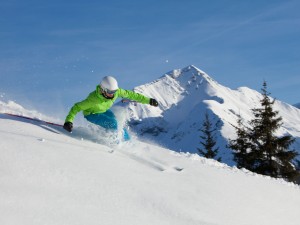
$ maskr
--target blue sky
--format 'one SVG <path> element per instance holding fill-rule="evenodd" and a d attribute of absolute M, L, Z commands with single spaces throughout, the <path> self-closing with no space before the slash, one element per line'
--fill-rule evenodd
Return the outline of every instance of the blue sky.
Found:
<path fill-rule="evenodd" d="M 129 89 L 154 80 L 170 70 L 181 68 L 192 64 L 203 70 L 220 83 L 233 89 L 243 85 L 259 91 L 262 85 L 263 79 L 267 81 L 271 96 L 291 104 L 300 102 L 299 92 L 300 80 L 300 1 L 258 0 L 223 0 L 202 1 L 198 0 L 171 0 L 91 1 L 74 1 L 58 0 L 46 1 L 0 0 L 0 49 L 0 94 L 6 98 L 42 111 L 55 112 L 66 112 L 72 104 L 85 98 L 105 75 L 114 75 L 122 88 Z"/>

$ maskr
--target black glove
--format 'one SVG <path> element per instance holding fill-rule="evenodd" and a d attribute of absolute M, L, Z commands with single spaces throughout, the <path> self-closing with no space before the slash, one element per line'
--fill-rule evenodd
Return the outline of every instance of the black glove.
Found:
<path fill-rule="evenodd" d="M 156 100 L 152 98 L 150 100 L 150 105 L 153 106 L 157 107 L 158 105 L 158 104 L 157 100 Z"/>
<path fill-rule="evenodd" d="M 72 132 L 73 127 L 73 123 L 71 122 L 65 122 L 63 128 L 69 132 Z"/>

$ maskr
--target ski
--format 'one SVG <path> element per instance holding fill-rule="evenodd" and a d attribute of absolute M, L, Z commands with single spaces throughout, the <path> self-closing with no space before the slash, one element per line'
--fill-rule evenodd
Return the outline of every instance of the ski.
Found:
<path fill-rule="evenodd" d="M 25 116 L 9 113 L 0 113 L 2 114 L 14 117 L 25 119 L 37 122 L 44 123 L 50 125 L 61 127 L 63 127 L 63 125 L 47 121 L 35 118 Z"/>

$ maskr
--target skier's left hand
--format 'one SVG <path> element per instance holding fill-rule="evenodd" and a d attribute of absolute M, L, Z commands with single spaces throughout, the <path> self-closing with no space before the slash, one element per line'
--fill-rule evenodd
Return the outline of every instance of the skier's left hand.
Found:
<path fill-rule="evenodd" d="M 150 104 L 152 106 L 153 106 L 157 107 L 158 105 L 158 104 L 157 100 L 156 100 L 152 98 L 151 97 L 149 105 Z"/>

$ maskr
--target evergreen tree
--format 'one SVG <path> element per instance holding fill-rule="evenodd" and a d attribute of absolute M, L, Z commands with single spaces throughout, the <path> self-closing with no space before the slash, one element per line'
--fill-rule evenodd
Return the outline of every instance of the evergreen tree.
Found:
<path fill-rule="evenodd" d="M 203 122 L 202 127 L 203 128 L 199 129 L 201 131 L 202 135 L 200 135 L 201 140 L 200 143 L 202 146 L 202 148 L 197 148 L 199 152 L 199 154 L 207 158 L 210 158 L 215 159 L 216 155 L 217 156 L 219 148 L 215 146 L 217 142 L 216 136 L 216 132 L 219 128 L 219 123 L 220 123 L 219 119 L 214 125 L 211 121 L 207 112 L 205 114 L 205 118 Z M 221 157 L 220 157 L 216 159 L 220 162 L 221 161 Z"/>
<path fill-rule="evenodd" d="M 267 84 L 264 80 L 262 92 L 261 108 L 256 108 L 252 110 L 255 118 L 249 123 L 253 126 L 251 133 L 251 140 L 254 145 L 253 149 L 256 153 L 256 157 L 258 158 L 258 162 L 255 166 L 254 171 L 258 173 L 267 175 L 278 178 L 285 178 L 291 181 L 295 180 L 296 176 L 300 173 L 296 169 L 295 165 L 292 164 L 292 160 L 298 155 L 296 151 L 292 150 L 288 150 L 289 146 L 296 140 L 292 136 L 288 135 L 280 137 L 275 136 L 275 132 L 282 126 L 282 118 L 277 114 L 280 112 L 272 110 L 275 100 L 271 100 L 267 91 Z"/>
<path fill-rule="evenodd" d="M 248 129 L 240 127 L 237 130 L 238 139 L 230 141 L 229 147 L 235 150 L 235 159 L 240 167 L 246 166 L 245 168 L 257 173 L 267 175 L 278 178 L 284 178 L 290 181 L 296 181 L 299 172 L 293 164 L 292 162 L 298 154 L 295 150 L 287 150 L 295 140 L 292 136 L 288 135 L 280 137 L 275 136 L 275 132 L 282 126 L 282 118 L 277 114 L 280 112 L 272 110 L 275 100 L 271 100 L 267 91 L 267 83 L 263 82 L 261 108 L 256 108 L 252 109 L 254 119 L 250 121 L 251 128 Z"/>
<path fill-rule="evenodd" d="M 238 169 L 239 168 L 245 168 L 252 171 L 254 169 L 253 166 L 255 163 L 255 156 L 252 151 L 253 147 L 249 139 L 249 128 L 245 127 L 243 123 L 242 117 L 239 114 L 238 118 L 238 122 L 237 120 L 238 125 L 236 126 L 233 125 L 236 130 L 237 138 L 238 139 L 233 140 L 229 140 L 229 143 L 227 147 L 231 148 L 233 150 L 234 160 L 237 164 Z"/>

